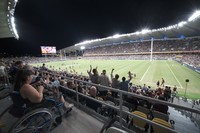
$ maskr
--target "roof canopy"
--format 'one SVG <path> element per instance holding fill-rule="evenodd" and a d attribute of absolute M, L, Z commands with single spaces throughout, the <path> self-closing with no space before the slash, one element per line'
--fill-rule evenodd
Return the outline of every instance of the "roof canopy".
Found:
<path fill-rule="evenodd" d="M 96 46 L 107 45 L 113 45 L 117 44 L 135 42 L 133 41 L 149 40 L 152 38 L 156 40 L 168 39 L 175 38 L 182 38 L 189 37 L 200 36 L 200 11 L 196 11 L 187 21 L 183 21 L 177 24 L 161 28 L 149 30 L 150 29 L 144 29 L 140 31 L 128 34 L 116 35 L 104 38 L 86 41 L 76 44 L 73 46 L 67 47 L 60 50 L 61 51 L 69 52 L 70 51 L 81 50 L 83 46 L 87 49 L 87 48 L 98 47 Z"/>
<path fill-rule="evenodd" d="M 17 32 L 15 28 L 14 17 L 15 5 L 16 7 L 17 0 L 0 0 L 0 38 L 6 38 L 13 37 L 18 38 L 18 36 Z"/>

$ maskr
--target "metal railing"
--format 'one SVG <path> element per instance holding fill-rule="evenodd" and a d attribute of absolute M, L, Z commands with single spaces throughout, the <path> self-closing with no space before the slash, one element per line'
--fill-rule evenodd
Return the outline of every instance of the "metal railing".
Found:
<path fill-rule="evenodd" d="M 67 77 L 52 73 L 49 74 L 54 75 L 62 77 L 62 78 L 74 81 L 74 82 L 76 86 L 76 90 L 73 90 L 61 85 L 59 86 L 61 87 L 76 94 L 76 102 L 75 102 L 78 108 L 80 106 L 79 99 L 79 95 L 80 95 L 87 98 L 91 100 L 93 100 L 97 102 L 107 106 L 113 109 L 118 111 L 119 113 L 120 119 L 119 124 L 120 128 L 130 132 L 133 132 L 129 130 L 131 129 L 124 129 L 123 125 L 122 124 L 122 114 L 124 113 L 133 117 L 133 118 L 137 118 L 140 119 L 145 122 L 149 124 L 149 127 L 151 127 L 151 125 L 157 126 L 164 129 L 168 131 L 177 133 L 178 132 L 173 129 L 169 128 L 160 124 L 158 124 L 148 119 L 146 119 L 137 115 L 131 113 L 123 110 L 122 108 L 123 98 L 122 100 L 122 95 L 127 95 L 135 97 L 141 99 L 146 100 L 149 102 L 153 103 L 157 103 L 181 109 L 195 113 L 200 114 L 200 110 L 195 109 L 183 106 L 180 105 L 167 102 L 152 98 L 145 96 L 138 95 L 133 93 L 127 92 L 117 89 L 110 87 L 108 87 L 92 83 L 87 82 L 82 80 L 74 79 Z M 119 108 L 115 106 L 111 105 L 107 103 L 96 99 L 79 92 L 78 91 L 78 86 L 77 82 L 79 82 L 91 85 L 98 87 L 102 87 L 105 89 L 120 93 L 119 94 Z M 151 130 L 147 131 L 150 132 L 150 131 Z"/>

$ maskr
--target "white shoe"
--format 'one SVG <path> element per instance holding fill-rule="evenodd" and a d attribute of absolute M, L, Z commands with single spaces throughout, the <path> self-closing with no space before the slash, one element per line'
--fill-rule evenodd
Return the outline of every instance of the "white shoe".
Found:
<path fill-rule="evenodd" d="M 65 102 L 64 106 L 66 107 L 64 108 L 73 108 L 74 104 L 70 104 Z"/>
<path fill-rule="evenodd" d="M 74 106 L 74 104 L 70 104 L 69 103 L 68 108 L 73 108 Z"/>

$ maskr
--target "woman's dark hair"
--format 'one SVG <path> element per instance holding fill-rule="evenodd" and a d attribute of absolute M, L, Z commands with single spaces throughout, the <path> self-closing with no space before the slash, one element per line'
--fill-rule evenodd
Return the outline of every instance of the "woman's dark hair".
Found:
<path fill-rule="evenodd" d="M 20 89 L 23 85 L 23 83 L 24 85 L 26 81 L 28 77 L 28 76 L 33 75 L 33 71 L 29 69 L 20 69 L 17 73 L 14 85 L 14 91 L 19 91 Z"/>

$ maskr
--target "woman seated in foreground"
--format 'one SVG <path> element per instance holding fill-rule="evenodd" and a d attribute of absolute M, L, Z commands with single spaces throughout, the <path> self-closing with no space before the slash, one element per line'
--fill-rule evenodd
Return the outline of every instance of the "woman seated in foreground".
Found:
<path fill-rule="evenodd" d="M 19 93 L 21 97 L 24 101 L 24 103 L 31 104 L 37 103 L 41 103 L 43 99 L 43 93 L 44 87 L 40 84 L 37 85 L 37 87 L 33 87 L 31 84 L 33 79 L 34 73 L 33 68 L 32 70 L 30 66 L 25 66 L 23 69 L 19 70 L 16 76 L 16 79 L 14 85 L 14 91 L 20 92 Z M 65 108 L 69 108 L 73 107 L 73 104 L 70 104 L 65 101 L 62 95 L 60 97 L 60 101 L 64 103 Z"/>

